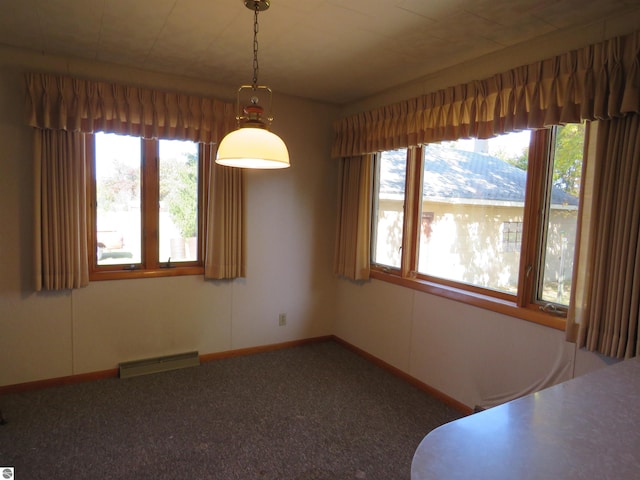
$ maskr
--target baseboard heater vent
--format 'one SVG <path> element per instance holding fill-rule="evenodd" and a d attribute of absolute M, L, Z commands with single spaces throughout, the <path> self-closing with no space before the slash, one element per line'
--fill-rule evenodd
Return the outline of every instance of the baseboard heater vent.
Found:
<path fill-rule="evenodd" d="M 143 375 L 162 372 L 184 368 L 196 366 L 200 364 L 198 351 L 190 352 L 172 355 L 119 363 L 119 378 L 126 378 Z"/>

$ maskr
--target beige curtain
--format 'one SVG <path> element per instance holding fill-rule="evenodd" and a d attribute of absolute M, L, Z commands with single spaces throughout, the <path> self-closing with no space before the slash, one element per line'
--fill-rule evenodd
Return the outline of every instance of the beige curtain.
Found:
<path fill-rule="evenodd" d="M 212 160 L 209 178 L 209 204 L 206 218 L 207 224 L 207 231 L 214 233 L 206 237 L 205 252 L 205 278 L 214 279 L 225 279 L 245 277 L 246 245 L 244 218 L 245 204 L 244 173 L 242 169 L 227 167 L 218 165 Z"/>
<path fill-rule="evenodd" d="M 83 142 L 83 134 L 100 130 L 109 132 L 154 138 L 182 139 L 208 144 L 217 144 L 227 132 L 236 129 L 235 105 L 214 99 L 56 75 L 30 73 L 26 75 L 28 123 L 35 128 L 36 186 L 36 289 L 63 289 L 80 287 L 88 283 L 88 271 L 85 172 L 84 149 L 78 145 Z M 205 255 L 207 276 L 213 278 L 231 278 L 244 275 L 244 204 L 241 172 L 228 172 L 218 175 L 218 168 L 212 168 L 210 185 L 217 189 L 210 196 L 212 211 L 204 214 L 209 227 Z"/>
<path fill-rule="evenodd" d="M 519 67 L 483 80 L 473 81 L 341 119 L 334 124 L 335 135 L 332 152 L 333 158 L 341 158 L 441 141 L 469 137 L 485 138 L 517 129 L 534 128 L 580 121 L 584 119 L 605 119 L 640 110 L 640 32 L 636 32 L 535 63 Z"/>
<path fill-rule="evenodd" d="M 62 130 L 34 130 L 35 212 L 35 250 L 34 254 L 36 291 L 69 289 L 86 286 L 89 280 L 88 263 L 86 200 L 86 169 L 84 135 L 78 132 L 70 132 Z"/>
<path fill-rule="evenodd" d="M 339 169 L 338 218 L 334 264 L 334 273 L 349 279 L 358 280 L 368 279 L 370 272 L 370 239 L 373 155 L 363 155 L 358 157 L 341 159 Z"/>
<path fill-rule="evenodd" d="M 123 85 L 56 75 L 28 73 L 26 77 L 29 125 L 38 128 L 86 132 L 103 131 L 152 138 L 162 138 L 186 140 L 203 143 L 218 143 L 226 133 L 236 128 L 235 104 L 210 98 Z"/>
<path fill-rule="evenodd" d="M 576 277 L 579 283 L 573 298 L 568 323 L 567 336 L 569 340 L 577 339 L 578 346 L 616 358 L 630 358 L 640 353 L 640 339 L 638 335 L 640 312 L 640 114 L 629 114 L 624 117 L 598 122 L 595 144 L 594 166 L 588 167 L 585 179 L 590 184 L 584 199 L 580 246 L 578 256 Z"/>

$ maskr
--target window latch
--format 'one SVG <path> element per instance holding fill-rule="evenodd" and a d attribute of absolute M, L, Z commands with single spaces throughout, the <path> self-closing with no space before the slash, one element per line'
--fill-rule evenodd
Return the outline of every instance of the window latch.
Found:
<path fill-rule="evenodd" d="M 175 265 L 172 265 L 171 262 L 171 257 L 169 257 L 166 263 L 162 265 L 160 265 L 160 268 L 175 268 Z"/>
<path fill-rule="evenodd" d="M 564 309 L 560 308 L 559 307 L 552 303 L 547 303 L 543 305 L 540 306 L 540 310 L 546 313 L 549 313 L 558 316 L 565 316 L 565 312 Z"/>

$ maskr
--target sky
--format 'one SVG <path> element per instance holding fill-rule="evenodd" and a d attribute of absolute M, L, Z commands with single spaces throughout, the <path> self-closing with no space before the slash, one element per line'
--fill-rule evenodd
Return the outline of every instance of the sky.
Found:
<path fill-rule="evenodd" d="M 141 142 L 139 137 L 111 134 L 107 134 L 99 132 L 95 134 L 96 144 L 96 178 L 99 180 L 108 177 L 114 173 L 112 160 L 116 159 L 133 168 L 140 168 L 141 146 Z M 198 153 L 198 147 L 196 143 L 173 140 L 160 140 L 160 153 L 162 159 L 178 158 L 185 155 L 185 153 Z"/>

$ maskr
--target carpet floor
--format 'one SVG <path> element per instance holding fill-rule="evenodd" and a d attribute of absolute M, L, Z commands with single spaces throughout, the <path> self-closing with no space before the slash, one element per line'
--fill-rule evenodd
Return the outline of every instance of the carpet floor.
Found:
<path fill-rule="evenodd" d="M 460 417 L 460 413 L 335 342 L 325 342 L 208 362 L 196 367 L 125 379 L 109 379 L 0 396 L 0 407 L 8 424 L 0 426 L 0 466 L 14 466 L 16 480 L 130 479 L 301 480 L 409 480 L 412 456 L 423 437 L 432 429 Z"/>

